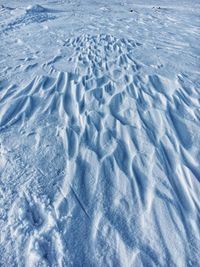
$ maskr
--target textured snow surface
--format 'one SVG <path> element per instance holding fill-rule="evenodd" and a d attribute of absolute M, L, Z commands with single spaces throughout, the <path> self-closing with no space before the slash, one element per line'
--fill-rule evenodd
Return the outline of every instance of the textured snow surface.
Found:
<path fill-rule="evenodd" d="M 200 267 L 200 75 L 200 26 L 199 22 L 200 6 L 198 1 L 75 1 L 56 0 L 26 1 L 0 0 L 0 7 L 0 267 L 24 266 L 39 267 L 69 267 L 147 267 L 151 266 L 172 267 Z"/>

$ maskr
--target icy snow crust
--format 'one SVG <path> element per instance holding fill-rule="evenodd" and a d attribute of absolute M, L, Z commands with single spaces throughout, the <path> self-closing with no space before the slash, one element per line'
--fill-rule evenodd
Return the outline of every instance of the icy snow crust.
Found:
<path fill-rule="evenodd" d="M 199 15 L 200 7 L 197 1 L 158 1 L 129 1 L 11 1 L 2 0 L 0 8 L 0 267 L 25 266 L 124 267 L 157 266 L 176 267 L 200 266 L 200 136 L 199 23 Z"/>

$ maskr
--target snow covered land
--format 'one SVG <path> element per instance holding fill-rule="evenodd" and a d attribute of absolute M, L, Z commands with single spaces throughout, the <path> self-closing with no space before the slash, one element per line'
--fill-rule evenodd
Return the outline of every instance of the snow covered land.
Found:
<path fill-rule="evenodd" d="M 0 267 L 154 267 L 200 267 L 200 2 L 196 0 L 136 0 L 102 0 L 0 0 Z"/>

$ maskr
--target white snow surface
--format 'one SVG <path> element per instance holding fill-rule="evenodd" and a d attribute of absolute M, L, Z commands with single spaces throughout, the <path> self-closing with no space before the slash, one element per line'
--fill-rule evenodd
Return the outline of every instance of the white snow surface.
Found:
<path fill-rule="evenodd" d="M 200 262 L 200 62 L 200 1 L 151 1 L 43 0 L 37 1 L 17 0 L 0 0 L 0 266 L 5 267 L 43 266 L 62 267 L 148 267 L 152 266 L 171 267 L 200 267 Z"/>

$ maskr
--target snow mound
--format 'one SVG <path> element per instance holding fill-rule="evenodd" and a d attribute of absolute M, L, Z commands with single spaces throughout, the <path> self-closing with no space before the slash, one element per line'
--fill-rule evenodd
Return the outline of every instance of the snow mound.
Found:
<path fill-rule="evenodd" d="M 31 5 L 27 7 L 26 11 L 29 13 L 40 13 L 47 12 L 48 9 L 47 9 L 40 5 L 36 4 L 37 5 Z"/>
<path fill-rule="evenodd" d="M 35 14 L 40 13 L 38 14 L 43 13 L 55 13 L 64 12 L 61 10 L 46 8 L 40 5 L 36 4 L 37 5 L 29 5 L 31 6 L 27 7 L 26 12 L 28 13 Z"/>

